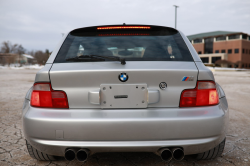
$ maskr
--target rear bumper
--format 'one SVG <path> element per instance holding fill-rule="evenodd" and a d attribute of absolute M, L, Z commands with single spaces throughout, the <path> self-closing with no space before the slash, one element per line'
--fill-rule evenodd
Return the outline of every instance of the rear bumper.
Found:
<path fill-rule="evenodd" d="M 91 153 L 100 152 L 134 151 L 155 152 L 160 148 L 165 147 L 183 147 L 185 154 L 194 154 L 206 151 L 215 147 L 225 138 L 228 119 L 228 109 L 221 98 L 220 104 L 216 106 L 191 108 L 159 108 L 137 109 L 112 109 L 107 110 L 93 109 L 46 109 L 30 107 L 27 103 L 23 113 L 23 126 L 25 136 L 29 143 L 39 150 L 52 155 L 63 156 L 66 148 L 74 147 L 81 148 L 86 148 L 90 149 Z"/>

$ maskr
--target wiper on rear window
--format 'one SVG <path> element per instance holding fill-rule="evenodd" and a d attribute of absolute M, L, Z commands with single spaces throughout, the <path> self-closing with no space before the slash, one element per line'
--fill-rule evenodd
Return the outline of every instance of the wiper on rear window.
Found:
<path fill-rule="evenodd" d="M 120 61 L 122 65 L 125 65 L 126 64 L 125 59 L 117 57 L 112 56 L 108 56 L 94 55 L 80 55 L 79 57 L 69 58 L 65 60 L 68 61 L 72 61 L 76 60 L 78 61 L 85 60 L 85 58 L 96 59 L 102 60 L 107 59 L 116 61 Z"/>
<path fill-rule="evenodd" d="M 100 60 L 105 61 L 105 59 L 101 58 L 93 58 L 89 56 L 78 56 L 80 57 L 77 56 L 73 58 L 67 58 L 66 61 L 87 61 L 92 60 L 90 61 L 95 60 Z"/>

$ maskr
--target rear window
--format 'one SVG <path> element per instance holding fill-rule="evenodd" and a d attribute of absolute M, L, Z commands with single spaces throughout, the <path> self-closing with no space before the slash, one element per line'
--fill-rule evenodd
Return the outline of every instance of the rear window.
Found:
<path fill-rule="evenodd" d="M 78 57 L 82 55 L 88 55 L 111 56 L 123 58 L 127 61 L 194 61 L 187 47 L 180 34 L 174 29 L 165 27 L 153 26 L 149 26 L 151 29 L 104 29 L 98 30 L 97 27 L 84 28 L 75 30 L 70 33 L 65 40 L 55 59 L 54 63 L 72 63 L 72 61 L 67 61 L 66 59 Z M 107 58 L 105 61 L 109 61 Z M 85 61 L 90 62 L 91 60 Z"/>

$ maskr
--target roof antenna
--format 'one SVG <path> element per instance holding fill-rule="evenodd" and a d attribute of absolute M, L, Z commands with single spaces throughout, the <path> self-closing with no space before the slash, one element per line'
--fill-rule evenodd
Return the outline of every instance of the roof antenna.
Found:
<path fill-rule="evenodd" d="M 126 25 L 124 22 L 123 25 Z"/>

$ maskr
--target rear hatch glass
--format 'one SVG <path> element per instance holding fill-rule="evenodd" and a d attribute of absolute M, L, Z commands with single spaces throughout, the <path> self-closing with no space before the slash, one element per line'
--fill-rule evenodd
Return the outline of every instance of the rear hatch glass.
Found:
<path fill-rule="evenodd" d="M 194 61 L 187 47 L 178 31 L 174 29 L 165 27 L 153 26 L 137 26 L 115 26 L 109 27 L 94 27 L 78 29 L 71 32 L 70 33 L 65 40 L 54 62 L 55 63 L 70 63 L 66 59 L 79 57 L 83 55 L 89 55 L 110 56 L 122 58 L 128 61 Z M 81 62 L 104 61 L 110 61 L 110 59 L 90 59 L 86 58 L 81 60 Z"/>

